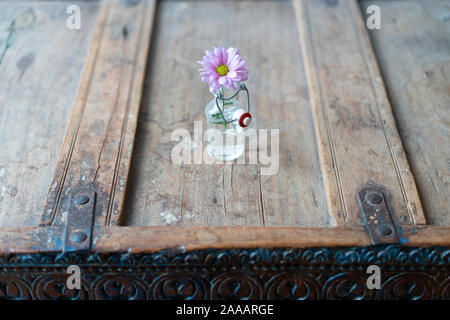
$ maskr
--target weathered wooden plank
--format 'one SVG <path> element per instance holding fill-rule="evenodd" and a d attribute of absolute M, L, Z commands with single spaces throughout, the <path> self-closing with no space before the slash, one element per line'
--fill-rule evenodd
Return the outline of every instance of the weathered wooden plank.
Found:
<path fill-rule="evenodd" d="M 327 212 L 314 138 L 313 126 L 307 99 L 306 81 L 301 70 L 302 64 L 294 16 L 290 2 L 269 1 L 265 2 L 238 2 L 216 1 L 208 3 L 195 2 L 163 2 L 159 7 L 155 41 L 151 57 L 151 68 L 153 72 L 149 74 L 140 115 L 128 197 L 126 203 L 127 225 L 180 225 L 187 226 L 210 225 L 258 225 L 327 226 L 331 224 Z M 204 105 L 212 98 L 205 85 L 200 82 L 196 65 L 205 50 L 215 45 L 236 46 L 247 60 L 250 73 L 248 84 L 251 93 L 252 109 L 256 117 L 255 128 L 280 128 L 280 156 L 279 171 L 272 176 L 260 176 L 260 164 L 173 165 L 170 158 L 171 148 L 176 144 L 169 139 L 172 131 L 178 128 L 185 128 L 193 134 L 194 121 L 204 121 Z M 278 60 L 281 51 L 286 56 Z"/>
<path fill-rule="evenodd" d="M 449 1 L 438 1 L 393 1 L 389 2 L 373 1 L 363 1 L 363 9 L 372 4 L 378 5 L 381 9 L 382 29 L 370 31 L 376 54 L 386 83 L 399 130 L 420 194 L 427 218 L 430 224 L 443 225 L 450 225 L 450 109 L 450 88 L 449 84 L 450 66 L 450 24 L 449 19 L 450 5 Z"/>
<path fill-rule="evenodd" d="M 189 131 L 194 140 L 194 121 L 200 121 L 205 131 L 204 107 L 212 98 L 205 84 L 200 83 L 197 61 L 201 59 L 204 50 L 211 47 L 217 40 L 233 43 L 237 33 L 230 32 L 228 23 L 216 18 L 220 8 L 210 3 L 180 2 L 160 3 L 158 10 L 158 16 L 152 52 L 150 58 L 150 67 L 153 72 L 148 74 L 140 115 L 126 207 L 127 225 L 227 225 L 238 224 L 261 225 L 261 214 L 257 165 L 247 166 L 231 164 L 189 164 L 177 165 L 171 161 L 171 149 L 177 142 L 171 141 L 171 134 L 175 129 L 183 128 Z M 226 10 L 232 10 L 226 19 L 233 19 L 236 8 L 235 4 L 225 4 Z M 196 143 L 192 148 L 193 152 L 203 151 L 202 145 Z"/>
<path fill-rule="evenodd" d="M 241 34 L 241 44 L 251 54 L 250 64 L 251 76 L 254 82 L 250 82 L 254 93 L 254 100 L 257 107 L 258 127 L 265 129 L 279 129 L 279 171 L 272 175 L 261 175 L 261 185 L 265 222 L 267 226 L 325 227 L 333 225 L 333 220 L 328 213 L 323 180 L 320 173 L 320 167 L 306 80 L 294 11 L 291 2 L 266 2 L 262 3 L 241 3 L 240 8 L 243 13 L 239 21 L 238 30 L 247 30 Z M 260 145 L 261 150 L 265 147 Z"/>
<path fill-rule="evenodd" d="M 117 224 L 120 219 L 120 210 L 122 205 L 136 121 L 140 99 L 147 54 L 151 33 L 155 1 L 147 0 L 141 2 L 107 1 L 103 2 L 98 18 L 88 56 L 85 65 L 60 155 L 41 220 L 42 225 L 58 225 L 64 223 L 67 212 L 67 201 L 73 188 L 90 188 L 97 192 L 95 224 Z"/>
<path fill-rule="evenodd" d="M 370 246 L 371 242 L 363 228 L 302 228 L 280 227 L 245 227 L 241 226 L 223 227 L 189 227 L 167 226 L 161 227 L 133 226 L 131 227 L 112 227 L 96 228 L 96 238 L 94 247 L 97 252 L 123 251 L 132 252 L 147 252 L 168 249 L 177 249 L 186 251 L 200 249 L 239 248 L 291 248 L 355 246 Z M 447 228 L 432 226 L 405 225 L 403 229 L 403 246 L 450 246 L 450 234 Z"/>
<path fill-rule="evenodd" d="M 329 210 L 335 217 L 338 224 L 360 224 L 359 208 L 356 198 L 357 192 L 367 185 L 376 185 L 385 189 L 393 213 L 399 224 L 423 224 L 425 220 L 413 177 L 410 171 L 373 52 L 368 37 L 358 4 L 355 0 L 341 0 L 339 1 L 295 1 L 297 16 L 304 56 L 320 154 L 322 170 L 326 183 Z"/>
<path fill-rule="evenodd" d="M 46 226 L 44 227 L 4 227 L 0 228 L 0 254 L 17 253 L 30 253 L 57 252 L 63 251 L 64 226 Z"/>
<path fill-rule="evenodd" d="M 364 229 L 359 227 L 353 228 L 344 227 L 326 228 L 259 227 L 232 226 L 228 227 L 189 227 L 167 226 L 132 226 L 128 227 L 112 226 L 94 226 L 94 252 L 152 252 L 160 250 L 175 249 L 187 251 L 198 249 L 275 248 L 339 247 L 354 246 L 370 246 L 371 242 Z M 64 226 L 47 226 L 41 227 L 0 228 L 0 254 L 11 253 L 28 253 L 62 251 L 64 232 Z M 401 234 L 402 246 L 450 246 L 450 233 L 448 227 L 444 227 L 425 225 L 403 225 Z"/>
<path fill-rule="evenodd" d="M 301 228 L 279 227 L 261 227 L 255 226 L 251 227 L 239 226 L 194 227 L 166 226 L 151 227 L 145 226 L 134 226 L 130 227 L 110 227 L 106 229 L 96 229 L 96 239 L 94 245 L 94 249 L 99 252 L 106 251 L 125 251 L 132 252 L 155 251 L 167 249 L 191 250 L 202 249 L 233 248 L 265 248 L 288 247 L 314 247 L 326 245 L 332 246 L 357 246 L 370 245 L 370 240 L 364 230 L 360 229 L 356 230 L 329 228 Z"/>
<path fill-rule="evenodd" d="M 88 3 L 71 2 L 80 6 L 82 17 L 82 24 L 79 30 L 71 30 L 66 27 L 66 21 L 69 16 L 66 12 L 68 3 L 18 2 L 0 2 L 0 227 L 11 226 L 30 226 L 37 225 L 57 159 L 78 81 L 95 21 L 98 5 L 92 2 Z"/>
<path fill-rule="evenodd" d="M 147 84 L 140 113 L 136 147 L 134 152 L 129 194 L 127 200 L 127 224 L 174 225 L 189 225 L 258 224 L 261 213 L 259 206 L 259 185 L 257 179 L 250 180 L 245 167 L 240 169 L 238 165 L 174 164 L 171 159 L 171 148 L 176 144 L 170 140 L 172 132 L 179 127 L 189 130 L 193 139 L 194 121 L 201 121 L 203 130 L 207 128 L 204 119 L 204 105 L 213 98 L 208 92 L 206 86 L 199 81 L 196 61 L 200 59 L 204 49 L 212 46 L 217 36 L 234 37 L 227 29 L 227 23 L 219 24 L 209 10 L 211 4 L 185 3 L 161 3 L 159 8 L 154 45 L 150 59 L 152 74 L 148 73 Z M 245 216 L 230 209 L 232 184 L 240 184 L 243 192 L 253 191 L 247 204 Z M 187 27 L 196 38 L 186 37 Z M 195 145 L 200 150 L 202 145 Z M 225 201 L 228 193 L 229 202 Z"/>

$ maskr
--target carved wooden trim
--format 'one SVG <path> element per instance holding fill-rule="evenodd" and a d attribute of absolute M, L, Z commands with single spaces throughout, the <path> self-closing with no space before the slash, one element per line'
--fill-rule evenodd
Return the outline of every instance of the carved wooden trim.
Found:
<path fill-rule="evenodd" d="M 217 299 L 367 299 L 449 299 L 450 285 L 450 247 L 403 247 L 391 244 L 391 246 L 334 248 L 276 249 L 199 250 L 188 252 L 166 250 L 153 253 L 132 254 L 126 253 L 69 253 L 65 254 L 51 253 L 11 255 L 0 255 L 0 298 L 7 299 Z M 67 290 L 65 284 L 67 278 L 66 267 L 74 264 L 80 266 L 82 275 L 82 290 Z M 380 265 L 382 273 L 382 286 L 380 290 L 369 290 L 366 285 L 368 275 L 365 269 L 372 264 Z"/>

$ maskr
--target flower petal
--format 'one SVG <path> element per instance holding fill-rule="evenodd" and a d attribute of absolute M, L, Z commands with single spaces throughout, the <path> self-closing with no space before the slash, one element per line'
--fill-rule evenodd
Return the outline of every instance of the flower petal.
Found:
<path fill-rule="evenodd" d="M 226 76 L 222 76 L 218 78 L 218 82 L 220 85 L 224 85 L 226 82 Z"/>

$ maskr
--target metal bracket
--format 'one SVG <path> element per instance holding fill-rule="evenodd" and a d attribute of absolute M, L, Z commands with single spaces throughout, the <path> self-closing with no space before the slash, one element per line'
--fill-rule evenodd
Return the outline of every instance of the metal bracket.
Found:
<path fill-rule="evenodd" d="M 73 191 L 69 198 L 69 209 L 66 222 L 63 252 L 67 252 L 83 250 L 87 250 L 91 249 L 94 218 L 96 196 L 96 192 L 89 189 L 79 189 Z"/>
<path fill-rule="evenodd" d="M 373 244 L 400 243 L 399 238 L 387 205 L 385 196 L 381 188 L 371 186 L 363 189 L 358 193 L 358 201 L 360 206 L 365 227 Z"/>

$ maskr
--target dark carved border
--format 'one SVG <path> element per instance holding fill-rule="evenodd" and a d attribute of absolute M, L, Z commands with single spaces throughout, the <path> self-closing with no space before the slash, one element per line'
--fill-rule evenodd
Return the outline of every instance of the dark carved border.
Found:
<path fill-rule="evenodd" d="M 200 250 L 187 252 L 172 250 L 139 254 L 120 253 L 100 254 L 87 252 L 58 254 L 51 253 L 9 255 L 0 255 L 0 299 L 450 299 L 450 249 L 442 247 L 415 248 L 390 245 L 388 246 L 333 248 Z M 79 265 L 82 272 L 82 290 L 68 290 L 65 284 L 67 278 L 66 269 L 68 265 Z M 372 264 L 380 266 L 382 273 L 382 286 L 380 290 L 369 290 L 366 285 L 368 275 L 365 269 Z"/>

